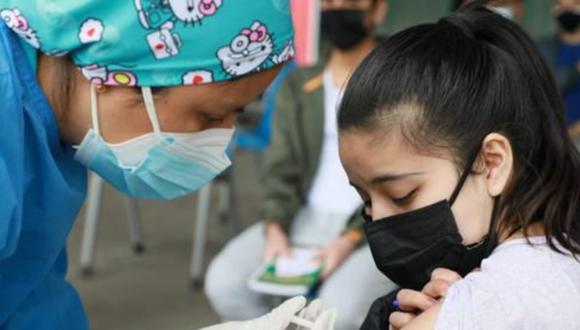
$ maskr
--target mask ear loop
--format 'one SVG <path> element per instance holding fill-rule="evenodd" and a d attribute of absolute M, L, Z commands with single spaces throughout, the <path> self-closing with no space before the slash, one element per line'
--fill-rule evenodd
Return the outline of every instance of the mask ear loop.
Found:
<path fill-rule="evenodd" d="M 96 134 L 100 136 L 100 131 L 97 108 L 98 110 L 97 95 L 94 83 L 90 83 L 90 87 L 91 109 L 91 117 L 93 130 L 94 130 Z"/>
<path fill-rule="evenodd" d="M 147 114 L 149 118 L 152 125 L 153 131 L 159 141 L 162 140 L 162 136 L 158 119 L 156 112 L 153 96 L 150 87 L 142 87 L 141 89 Z"/>
<path fill-rule="evenodd" d="M 500 196 L 497 196 L 494 201 L 494 203 L 492 213 L 492 217 L 490 223 L 490 227 L 488 233 L 489 241 L 486 252 L 486 257 L 489 256 L 497 244 L 497 232 L 496 228 L 499 212 L 500 200 Z"/>
<path fill-rule="evenodd" d="M 466 181 L 471 172 L 471 170 L 479 154 L 479 148 L 472 157 L 470 157 L 469 161 L 466 166 L 454 190 L 449 199 L 449 202 L 451 206 L 453 205 L 456 200 Z"/>
<path fill-rule="evenodd" d="M 497 244 L 497 234 L 496 230 L 497 220 L 499 214 L 500 196 L 497 196 L 494 201 L 491 218 L 490 225 L 487 236 L 489 239 L 484 257 L 488 257 L 496 246 Z M 450 205 L 453 205 L 465 182 L 471 171 L 471 169 L 477 158 L 480 150 L 478 149 L 475 153 L 470 159 L 455 189 L 450 198 Z"/>

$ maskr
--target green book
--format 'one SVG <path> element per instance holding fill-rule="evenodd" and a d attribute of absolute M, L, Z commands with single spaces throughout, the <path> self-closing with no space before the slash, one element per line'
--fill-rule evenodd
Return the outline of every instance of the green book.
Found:
<path fill-rule="evenodd" d="M 295 258 L 284 257 L 261 266 L 251 277 L 248 282 L 248 286 L 253 290 L 262 293 L 278 296 L 288 296 L 304 295 L 308 293 L 312 287 L 316 285 L 320 279 L 323 267 L 322 262 L 313 263 L 309 260 L 316 250 L 311 249 L 297 248 L 292 251 Z"/>

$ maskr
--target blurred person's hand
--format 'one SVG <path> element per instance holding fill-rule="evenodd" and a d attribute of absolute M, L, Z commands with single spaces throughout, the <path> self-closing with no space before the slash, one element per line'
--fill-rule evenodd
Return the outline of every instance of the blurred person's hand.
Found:
<path fill-rule="evenodd" d="M 345 235 L 344 235 L 332 241 L 324 247 L 316 254 L 315 259 L 323 262 L 322 278 L 326 279 L 339 268 L 346 259 L 350 256 L 357 246 L 357 243 Z"/>
<path fill-rule="evenodd" d="M 397 299 L 400 311 L 394 312 L 389 316 L 390 330 L 397 330 L 402 328 L 414 319 L 418 315 L 436 305 L 439 299 L 446 296 L 448 288 L 454 283 L 462 278 L 459 274 L 451 270 L 442 268 L 437 268 L 432 272 L 430 282 L 427 283 L 421 291 L 406 289 L 400 290 L 397 295 Z"/>
<path fill-rule="evenodd" d="M 265 241 L 264 256 L 264 260 L 268 262 L 274 260 L 277 256 L 281 255 L 290 256 L 290 249 L 287 235 L 282 228 L 278 222 L 274 221 L 267 221 L 265 227 Z"/>

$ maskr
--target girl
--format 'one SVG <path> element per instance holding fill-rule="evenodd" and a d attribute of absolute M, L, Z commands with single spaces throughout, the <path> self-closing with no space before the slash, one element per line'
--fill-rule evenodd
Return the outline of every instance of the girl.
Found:
<path fill-rule="evenodd" d="M 366 58 L 349 81 L 340 110 L 339 119 L 341 159 L 351 182 L 366 203 L 366 232 L 376 265 L 387 276 L 405 289 L 398 294 L 400 311 L 390 316 L 392 328 L 418 329 L 580 329 L 580 157 L 567 134 L 563 118 L 563 106 L 551 74 L 529 38 L 517 25 L 476 4 L 467 7 L 435 23 L 416 26 L 392 36 Z M 465 277 L 452 284 L 443 300 L 429 281 L 435 268 L 434 278 L 457 274 Z"/>

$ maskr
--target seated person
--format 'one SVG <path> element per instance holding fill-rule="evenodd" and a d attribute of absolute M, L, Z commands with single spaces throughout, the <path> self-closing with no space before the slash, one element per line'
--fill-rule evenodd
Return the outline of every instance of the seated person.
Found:
<path fill-rule="evenodd" d="M 322 284 L 319 293 L 326 305 L 338 308 L 339 312 L 336 329 L 355 329 L 360 326 L 371 302 L 378 296 L 394 289 L 394 285 L 373 267 L 369 247 L 361 241 L 363 220 L 360 212 L 361 200 L 349 183 L 338 157 L 338 136 L 336 124 L 336 110 L 341 96 L 340 88 L 357 64 L 373 49 L 377 42 L 372 33 L 373 28 L 380 23 L 386 13 L 386 3 L 382 0 L 359 0 L 342 2 L 322 1 L 322 31 L 332 45 L 315 68 L 295 70 L 285 81 L 278 95 L 276 109 L 272 143 L 265 155 L 265 167 L 263 171 L 264 199 L 261 205 L 261 222 L 248 229 L 228 243 L 211 264 L 206 277 L 206 292 L 217 313 L 225 320 L 253 318 L 270 310 L 271 298 L 252 291 L 247 286 L 248 278 L 265 262 L 288 252 L 291 246 L 320 246 L 318 256 L 324 264 Z"/>
<path fill-rule="evenodd" d="M 364 229 L 377 267 L 402 288 L 392 306 L 399 310 L 390 315 L 390 323 L 363 329 L 446 330 L 499 329 L 580 329 L 580 155 L 566 131 L 560 95 L 547 67 L 529 36 L 515 23 L 477 4 L 472 4 L 434 23 L 415 26 L 395 34 L 377 47 L 360 65 L 349 80 L 340 108 L 338 119 L 340 157 L 350 181 L 365 201 L 366 222 Z"/>

